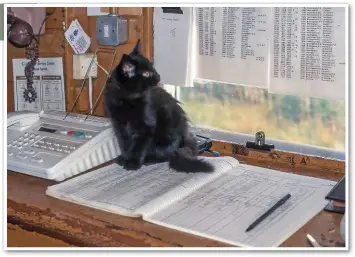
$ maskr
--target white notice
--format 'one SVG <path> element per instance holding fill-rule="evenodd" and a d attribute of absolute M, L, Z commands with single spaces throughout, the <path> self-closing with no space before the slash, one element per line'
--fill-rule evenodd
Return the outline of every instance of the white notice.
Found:
<path fill-rule="evenodd" d="M 173 13 L 168 11 L 164 12 L 163 8 L 154 8 L 154 64 L 161 77 L 161 83 L 164 84 L 179 86 L 191 86 L 192 84 L 191 74 L 192 26 L 193 9 L 190 7 L 185 7 L 179 8 Z"/>
<path fill-rule="evenodd" d="M 38 112 L 42 110 L 47 111 L 53 110 L 58 111 L 65 111 L 65 97 L 64 84 L 63 65 L 61 57 L 57 57 L 53 58 L 39 58 L 37 63 L 34 68 L 33 86 L 37 94 L 35 101 L 30 103 L 26 101 L 23 94 L 25 89 L 27 88 L 27 80 L 25 76 L 25 67 L 29 60 L 27 59 L 13 59 L 13 71 L 14 87 L 15 107 L 15 111 L 21 111 L 25 110 Z"/>
<path fill-rule="evenodd" d="M 268 86 L 269 48 L 268 29 L 270 26 L 271 8 L 258 7 L 256 8 L 225 7 L 221 8 L 210 7 L 206 8 L 196 8 L 196 13 L 195 18 L 197 29 L 197 42 L 196 78 L 219 81 L 243 85 L 261 87 L 265 88 Z"/>
<path fill-rule="evenodd" d="M 270 92 L 275 93 L 328 98 L 332 98 L 345 99 L 345 86 L 346 36 L 346 29 L 345 25 L 346 15 L 346 7 L 300 7 L 298 8 L 288 7 L 273 8 L 273 16 L 274 30 L 271 46 Z"/>

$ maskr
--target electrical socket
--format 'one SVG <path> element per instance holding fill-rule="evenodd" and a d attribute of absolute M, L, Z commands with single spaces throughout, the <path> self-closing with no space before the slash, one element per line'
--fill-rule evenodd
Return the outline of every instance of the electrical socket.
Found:
<path fill-rule="evenodd" d="M 117 46 L 126 43 L 128 39 L 128 25 L 127 20 L 117 15 L 111 15 L 98 16 L 96 20 L 96 32 L 97 44 L 105 46 Z"/>
<path fill-rule="evenodd" d="M 73 78 L 79 80 L 84 79 L 87 71 L 92 60 L 94 56 L 94 54 L 75 54 L 77 55 L 73 55 Z M 97 76 L 97 65 L 96 60 L 97 62 L 97 58 L 95 55 L 95 60 L 94 60 L 90 71 L 87 77 L 91 77 L 96 78 Z"/>

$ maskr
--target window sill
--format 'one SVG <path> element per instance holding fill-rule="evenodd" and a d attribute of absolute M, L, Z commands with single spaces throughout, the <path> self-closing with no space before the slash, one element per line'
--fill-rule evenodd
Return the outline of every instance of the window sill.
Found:
<path fill-rule="evenodd" d="M 345 161 L 345 152 L 332 149 L 314 146 L 291 143 L 280 140 L 268 139 L 266 134 L 266 143 L 270 144 L 274 144 L 276 150 L 299 154 L 310 156 L 323 157 L 321 158 L 333 159 L 341 161 Z M 213 140 L 222 141 L 244 145 L 245 145 L 247 141 L 255 141 L 255 137 L 247 134 L 237 133 L 226 131 L 216 129 L 205 126 L 198 125 L 196 126 L 191 126 L 191 131 L 196 134 L 207 137 L 211 138 Z"/>

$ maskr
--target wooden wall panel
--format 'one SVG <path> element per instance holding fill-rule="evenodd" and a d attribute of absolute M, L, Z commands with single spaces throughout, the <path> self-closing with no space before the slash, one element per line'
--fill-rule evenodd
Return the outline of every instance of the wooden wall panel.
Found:
<path fill-rule="evenodd" d="M 116 8 L 118 9 L 117 14 L 122 15 L 131 15 L 142 16 L 143 14 L 143 9 L 145 9 L 146 8 L 138 7 L 118 7 L 120 8 Z"/>
<path fill-rule="evenodd" d="M 63 28 L 63 23 L 64 8 L 56 8 L 54 12 L 51 16 L 49 16 L 46 22 L 46 29 L 57 29 L 62 30 Z M 47 13 L 51 13 L 53 11 L 53 7 L 47 7 L 46 10 Z"/>
<path fill-rule="evenodd" d="M 122 17 L 126 18 L 128 22 L 128 43 L 136 43 L 139 38 L 141 37 L 142 27 L 143 26 L 142 17 L 138 16 L 134 16 L 124 15 Z"/>
<path fill-rule="evenodd" d="M 66 107 L 69 111 L 81 86 L 82 81 L 73 79 L 73 57 L 74 51 L 64 37 L 64 32 L 63 27 L 68 28 L 73 20 L 77 19 L 84 30 L 91 38 L 91 46 L 86 53 L 94 53 L 99 46 L 96 41 L 96 16 L 87 16 L 87 7 L 60 7 L 55 9 L 55 13 L 48 18 L 46 22 L 46 29 L 45 33 L 40 40 L 40 57 L 63 57 L 65 83 L 66 101 Z M 117 52 L 113 68 L 117 65 L 124 53 L 129 53 L 133 48 L 139 38 L 142 42 L 142 48 L 145 55 L 152 60 L 153 54 L 153 22 L 153 8 L 144 7 L 111 7 L 106 9 L 112 13 L 121 15 L 128 20 L 128 43 L 115 48 Z M 13 91 L 12 58 L 25 58 L 25 50 L 14 47 L 8 43 L 7 71 L 8 83 L 8 111 L 14 110 Z M 86 85 L 73 111 L 76 112 L 86 112 L 89 108 L 88 88 Z M 98 78 L 94 80 L 93 101 L 95 101 L 104 85 L 106 74 L 99 68 Z M 111 57 L 108 53 L 103 53 L 98 56 L 98 63 L 108 71 L 111 61 Z M 105 116 L 102 96 L 93 114 L 100 116 Z M 53 7 L 48 7 L 46 11 L 53 12 Z"/>
<path fill-rule="evenodd" d="M 154 8 L 143 8 L 143 21 L 142 19 L 143 25 L 143 38 L 144 42 L 143 47 L 143 51 L 148 58 L 152 61 L 153 61 L 153 41 L 154 43 L 153 34 L 153 14 Z"/>
<path fill-rule="evenodd" d="M 153 30 L 148 26 L 152 26 L 152 23 L 144 24 L 144 20 L 152 20 L 152 10 L 148 11 L 146 10 L 154 8 L 126 8 L 110 7 L 109 10 L 112 13 L 121 15 L 128 20 L 128 41 L 126 44 L 116 47 L 116 59 L 115 57 L 113 68 L 116 67 L 124 53 L 129 53 L 133 48 L 138 39 L 142 39 L 143 53 L 150 58 L 152 57 L 152 34 L 148 34 Z M 86 8 L 67 8 L 66 24 L 68 27 L 73 19 L 78 19 L 85 32 L 91 37 L 91 44 L 88 53 L 94 53 L 99 46 L 96 41 L 96 16 L 86 16 Z M 73 80 L 72 70 L 73 56 L 73 52 L 70 45 L 66 44 L 66 52 L 65 56 L 66 72 L 67 98 L 68 102 L 67 107 L 69 111 L 72 106 L 72 104 L 81 85 L 81 81 Z M 106 73 L 100 69 L 98 71 L 98 78 L 94 79 L 93 98 L 93 103 L 99 96 L 101 91 L 104 86 L 106 78 Z M 89 99 L 87 93 L 82 93 L 73 111 L 82 113 L 87 111 Z M 101 66 L 107 70 L 109 70 L 112 58 L 111 54 L 105 53 L 100 53 L 98 57 L 98 61 Z M 102 94 L 93 114 L 99 116 L 106 116 L 104 109 L 103 99 Z M 112 49 L 112 47 L 100 47 L 103 49 Z M 151 15 L 150 19 L 145 17 L 145 15 Z M 145 28 L 149 33 L 145 33 Z"/>

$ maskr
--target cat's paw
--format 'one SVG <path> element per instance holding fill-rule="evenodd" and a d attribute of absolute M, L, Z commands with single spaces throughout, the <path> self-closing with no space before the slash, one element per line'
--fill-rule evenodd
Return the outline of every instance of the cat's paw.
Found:
<path fill-rule="evenodd" d="M 133 158 L 131 159 L 129 159 L 124 161 L 124 165 L 123 165 L 125 169 L 130 170 L 137 170 L 141 168 L 143 164 L 142 162 L 137 159 Z"/>
<path fill-rule="evenodd" d="M 124 156 L 123 155 L 119 155 L 116 159 L 115 161 L 118 165 L 123 166 L 124 166 L 125 160 Z"/>

